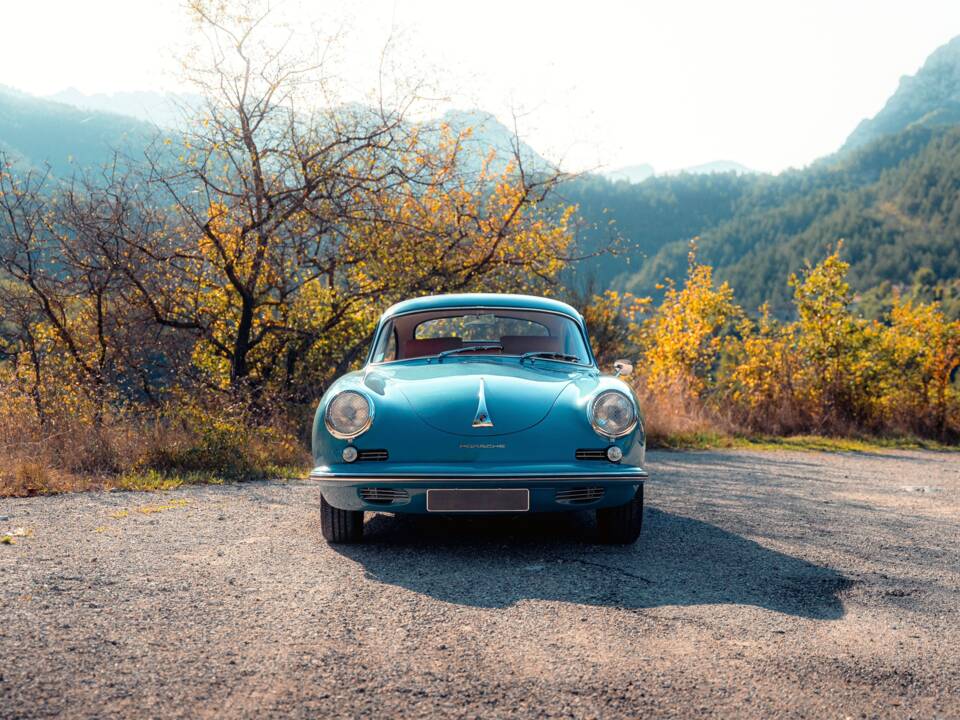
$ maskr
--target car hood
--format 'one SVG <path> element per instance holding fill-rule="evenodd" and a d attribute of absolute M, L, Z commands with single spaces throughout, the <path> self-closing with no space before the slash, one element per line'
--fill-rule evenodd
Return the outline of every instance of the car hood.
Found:
<path fill-rule="evenodd" d="M 589 373 L 589 368 L 557 369 L 556 363 L 548 367 L 531 363 L 522 365 L 472 360 L 439 363 L 408 365 L 396 365 L 378 368 L 365 378 L 365 384 L 388 384 L 400 393 L 412 409 L 425 423 L 438 430 L 455 435 L 473 437 L 486 437 L 520 432 L 537 424 L 547 416 L 565 387 Z M 474 422 L 481 410 L 481 389 L 486 412 L 485 420 L 493 425 L 486 427 L 475 427 Z"/>

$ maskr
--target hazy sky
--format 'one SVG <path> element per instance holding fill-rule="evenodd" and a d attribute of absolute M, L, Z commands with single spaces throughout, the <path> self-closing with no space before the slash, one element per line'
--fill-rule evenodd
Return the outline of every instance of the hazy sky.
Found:
<path fill-rule="evenodd" d="M 344 29 L 340 74 L 347 87 L 363 92 L 374 87 L 379 51 L 392 31 L 397 62 L 431 82 L 453 107 L 486 109 L 507 121 L 515 112 L 522 136 L 539 151 L 573 169 L 648 163 L 662 171 L 715 160 L 735 160 L 755 169 L 773 171 L 806 164 L 838 147 L 860 119 L 878 111 L 904 74 L 913 74 L 930 52 L 960 32 L 960 0 L 801 0 L 675 0 L 619 2 L 403 0 L 287 0 L 286 13 L 324 12 L 326 21 Z M 5 30 L 0 48 L 0 82 L 41 96 L 72 86 L 88 93 L 143 89 L 176 89 L 177 46 L 189 29 L 178 0 L 0 0 L 0 14 Z"/>

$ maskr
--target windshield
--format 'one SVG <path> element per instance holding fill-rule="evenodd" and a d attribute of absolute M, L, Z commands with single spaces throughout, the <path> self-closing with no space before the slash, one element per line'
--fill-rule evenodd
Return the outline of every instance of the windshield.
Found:
<path fill-rule="evenodd" d="M 416 358 L 453 355 L 459 357 L 482 355 L 527 356 L 532 359 L 543 358 L 589 365 L 591 360 L 578 324 L 567 316 L 550 312 L 500 309 L 452 310 L 448 309 L 405 314 L 388 320 L 382 329 L 371 357 L 371 362 L 377 363 Z"/>

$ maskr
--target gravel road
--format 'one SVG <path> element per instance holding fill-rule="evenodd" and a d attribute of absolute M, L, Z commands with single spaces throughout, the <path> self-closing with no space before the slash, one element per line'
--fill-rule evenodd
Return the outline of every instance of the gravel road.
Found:
<path fill-rule="evenodd" d="M 0 717 L 585 717 L 960 717 L 960 454 L 911 452 L 868 455 L 797 453 L 652 453 L 643 536 L 632 548 L 591 545 L 592 519 L 586 514 L 476 520 L 369 516 L 364 545 L 334 549 L 319 540 L 317 489 L 301 481 L 190 488 L 168 493 L 99 493 L 0 501 L 0 531 L 21 527 L 29 534 L 0 549 Z"/>

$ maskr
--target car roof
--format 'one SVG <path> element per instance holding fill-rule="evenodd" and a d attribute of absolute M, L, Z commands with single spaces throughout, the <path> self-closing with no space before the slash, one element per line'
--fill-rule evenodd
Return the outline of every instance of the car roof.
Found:
<path fill-rule="evenodd" d="M 566 315 L 578 321 L 582 321 L 581 314 L 571 306 L 555 299 L 529 295 L 488 293 L 461 293 L 426 296 L 407 300 L 397 303 L 386 310 L 382 317 L 386 318 L 404 313 L 451 308 L 505 308 L 549 311 Z"/>

